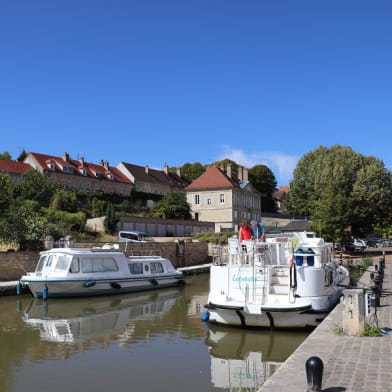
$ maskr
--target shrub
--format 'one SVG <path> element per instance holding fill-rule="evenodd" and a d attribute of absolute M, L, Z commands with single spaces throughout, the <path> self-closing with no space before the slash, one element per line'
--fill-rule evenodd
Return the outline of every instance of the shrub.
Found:
<path fill-rule="evenodd" d="M 202 233 L 199 233 L 193 236 L 193 239 L 197 240 L 201 242 L 206 242 L 215 244 L 219 245 L 223 245 L 227 244 L 228 240 L 228 238 L 236 234 L 235 232 L 226 232 L 222 233 L 210 232 L 206 232 Z"/>

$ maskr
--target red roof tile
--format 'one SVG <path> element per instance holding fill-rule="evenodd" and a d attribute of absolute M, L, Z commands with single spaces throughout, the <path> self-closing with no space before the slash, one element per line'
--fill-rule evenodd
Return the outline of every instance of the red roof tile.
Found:
<path fill-rule="evenodd" d="M 4 172 L 18 174 L 22 174 L 32 168 L 29 164 L 21 162 L 8 160 L 0 160 L 0 172 Z"/>
<path fill-rule="evenodd" d="M 182 189 L 190 183 L 184 176 L 179 176 L 177 173 L 169 172 L 166 175 L 164 171 L 153 169 L 148 167 L 144 167 L 132 164 L 121 162 L 126 169 L 134 176 L 136 182 L 144 182 L 149 183 L 164 184 Z"/>
<path fill-rule="evenodd" d="M 84 176 L 79 169 L 84 168 L 86 171 L 87 177 L 91 177 L 95 178 L 97 177 L 96 173 L 102 178 L 109 180 L 107 176 L 108 172 L 113 173 L 114 181 L 131 184 L 131 182 L 120 170 L 115 167 L 108 166 L 109 172 L 106 167 L 102 165 L 76 160 L 71 159 L 65 160 L 61 157 L 50 156 L 48 155 L 36 153 L 30 153 L 35 159 L 43 170 L 49 171 L 48 163 L 55 163 L 55 171 L 64 173 L 69 174 L 64 172 L 63 171 L 63 166 L 68 166 L 73 168 L 74 172 L 69 175 L 71 175 Z"/>
<path fill-rule="evenodd" d="M 185 188 L 186 190 L 199 189 L 226 188 L 231 188 L 239 186 L 237 182 L 233 179 L 228 177 L 221 169 L 213 165 L 208 167 L 206 171 L 200 176 L 192 182 L 189 186 Z"/>

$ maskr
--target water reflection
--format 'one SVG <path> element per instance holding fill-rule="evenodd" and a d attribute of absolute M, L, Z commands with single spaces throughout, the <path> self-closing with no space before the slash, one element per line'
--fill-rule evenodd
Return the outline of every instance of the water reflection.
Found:
<path fill-rule="evenodd" d="M 209 353 L 211 357 L 211 380 L 214 386 L 232 391 L 255 391 L 265 382 L 306 337 L 306 333 L 297 332 L 295 333 L 264 331 L 245 330 L 209 325 L 208 336 L 207 334 L 206 343 L 209 347 Z"/>
<path fill-rule="evenodd" d="M 305 334 L 244 330 L 202 324 L 201 318 L 208 295 L 208 274 L 187 278 L 187 284 L 183 287 L 116 296 L 94 298 L 39 300 L 26 295 L 18 297 L 0 297 L 0 345 L 2 352 L 0 359 L 0 392 L 20 392 L 31 389 L 55 390 L 61 392 L 72 390 L 92 389 L 96 392 L 119 389 L 130 389 L 140 391 L 161 389 L 175 391 L 244 391 L 256 390 L 275 369 L 304 339 Z"/>
<path fill-rule="evenodd" d="M 177 289 L 168 289 L 140 294 L 111 297 L 101 297 L 86 299 L 61 299 L 53 301 L 45 301 L 33 298 L 21 315 L 23 320 L 28 326 L 39 329 L 41 339 L 52 342 L 75 343 L 98 339 L 110 336 L 119 342 L 125 342 L 132 338 L 135 328 L 136 321 L 150 320 L 159 318 L 170 311 L 175 303 L 181 296 L 181 291 Z"/>

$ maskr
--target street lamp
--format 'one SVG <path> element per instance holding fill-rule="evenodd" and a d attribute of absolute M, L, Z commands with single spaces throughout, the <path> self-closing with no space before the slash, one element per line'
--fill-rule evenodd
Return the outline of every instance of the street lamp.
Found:
<path fill-rule="evenodd" d="M 323 220 L 319 219 L 318 220 L 318 224 L 319 234 L 319 238 L 321 238 L 321 221 Z"/>

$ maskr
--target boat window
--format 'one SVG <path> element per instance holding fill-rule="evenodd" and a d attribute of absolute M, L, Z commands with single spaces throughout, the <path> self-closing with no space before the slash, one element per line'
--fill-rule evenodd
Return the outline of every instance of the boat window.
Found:
<path fill-rule="evenodd" d="M 115 260 L 108 258 L 83 258 L 82 261 L 82 272 L 85 273 L 90 273 L 111 272 L 118 271 L 118 268 L 116 263 Z"/>
<path fill-rule="evenodd" d="M 69 257 L 64 255 L 65 256 L 58 256 L 57 261 L 55 267 L 55 271 L 63 271 L 67 269 L 68 267 L 69 261 Z"/>
<path fill-rule="evenodd" d="M 129 269 L 132 275 L 133 274 L 143 274 L 143 264 L 141 263 L 130 263 L 129 265 Z"/>
<path fill-rule="evenodd" d="M 38 263 L 35 271 L 37 272 L 41 272 L 46 261 L 48 257 L 48 255 L 44 255 L 42 256 L 41 256 Z"/>
<path fill-rule="evenodd" d="M 48 255 L 45 266 L 48 267 L 50 267 L 52 263 L 53 256 L 51 254 L 49 257 Z"/>
<path fill-rule="evenodd" d="M 70 270 L 71 273 L 78 273 L 80 272 L 80 268 L 79 259 L 76 257 L 74 257 L 71 263 Z"/>
<path fill-rule="evenodd" d="M 162 273 L 164 272 L 162 264 L 159 262 L 151 262 L 150 265 L 151 273 Z"/>

